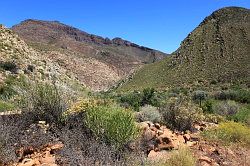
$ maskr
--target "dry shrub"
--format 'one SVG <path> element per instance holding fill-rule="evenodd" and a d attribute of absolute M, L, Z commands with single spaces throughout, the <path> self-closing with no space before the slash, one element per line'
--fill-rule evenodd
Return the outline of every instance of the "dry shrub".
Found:
<path fill-rule="evenodd" d="M 160 113 L 161 113 L 163 117 L 163 121 L 166 125 L 168 127 L 173 130 L 177 130 L 182 131 L 191 130 L 194 122 L 198 122 L 204 118 L 201 108 L 196 107 L 196 106 L 189 103 L 186 103 L 176 98 L 171 98 L 168 103 L 164 106 L 160 108 Z"/>

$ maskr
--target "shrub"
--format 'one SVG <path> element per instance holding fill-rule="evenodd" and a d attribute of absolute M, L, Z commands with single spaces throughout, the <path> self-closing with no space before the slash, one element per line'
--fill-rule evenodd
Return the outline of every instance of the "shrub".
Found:
<path fill-rule="evenodd" d="M 143 90 L 142 100 L 140 105 L 143 106 L 147 104 L 150 105 L 154 105 L 154 106 L 158 104 L 156 100 L 155 99 L 155 93 L 156 93 L 154 88 L 147 88 Z"/>
<path fill-rule="evenodd" d="M 22 97 L 20 100 L 21 107 L 23 108 L 23 111 L 30 115 L 29 116 L 35 121 L 43 120 L 49 123 L 61 123 L 62 119 L 62 115 L 64 111 L 65 111 L 67 107 L 67 103 L 65 98 L 63 99 L 62 93 L 58 88 L 56 85 L 54 85 L 47 83 L 38 83 L 35 85 L 31 84 L 29 89 L 23 92 Z"/>
<path fill-rule="evenodd" d="M 17 84 L 18 80 L 16 77 L 12 76 L 8 76 L 5 81 L 4 84 L 0 86 L 0 98 L 3 99 L 9 99 L 13 96 L 16 95 L 16 91 L 14 90 L 14 86 Z"/>
<path fill-rule="evenodd" d="M 126 104 L 133 108 L 135 111 L 139 111 L 140 106 L 149 105 L 155 106 L 159 106 L 161 103 L 162 98 L 165 98 L 158 93 L 158 95 L 155 90 L 152 88 L 147 88 L 142 91 L 143 92 L 135 91 L 131 93 L 126 94 L 122 96 L 121 95 L 120 101 L 124 107 Z"/>
<path fill-rule="evenodd" d="M 139 108 L 141 104 L 142 98 L 142 96 L 140 92 L 134 92 L 123 96 L 120 98 L 120 102 L 124 103 L 122 104 L 124 105 L 128 104 L 131 107 L 136 111 L 139 111 Z"/>
<path fill-rule="evenodd" d="M 173 166 L 194 166 L 196 162 L 196 160 L 193 155 L 188 148 L 188 147 L 181 146 L 179 150 L 173 153 L 169 160 L 168 160 L 166 165 Z"/>
<path fill-rule="evenodd" d="M 64 128 L 60 130 L 60 140 L 64 142 L 64 148 L 60 152 L 60 158 L 57 159 L 57 163 L 60 165 L 86 165 L 90 166 L 99 165 L 129 165 L 133 166 L 133 164 L 141 160 L 140 156 L 142 156 L 141 152 L 134 152 L 123 150 L 116 151 L 118 150 L 116 148 L 111 146 L 102 140 L 96 140 L 94 136 L 83 128 L 86 126 L 82 123 L 82 119 L 85 116 L 78 116 L 81 114 L 75 114 L 72 116 L 71 114 L 70 118 L 72 118 L 68 124 L 68 127 L 64 127 Z M 75 124 L 76 125 L 72 125 L 72 123 Z"/>
<path fill-rule="evenodd" d="M 182 103 L 182 101 L 175 98 L 171 98 L 170 100 L 165 106 L 161 107 L 160 108 L 160 113 L 161 113 L 163 117 L 163 121 L 170 129 L 175 130 L 185 131 L 186 130 L 191 130 L 194 122 L 199 121 L 203 118 L 202 111 L 200 108 L 195 107 L 195 106 L 188 103 Z"/>
<path fill-rule="evenodd" d="M 226 102 L 221 102 L 215 105 L 213 109 L 215 112 L 216 113 L 223 116 L 230 116 L 236 114 L 238 111 L 239 107 L 235 101 L 224 101 Z"/>
<path fill-rule="evenodd" d="M 220 123 L 218 127 L 216 128 L 214 128 L 204 132 L 203 135 L 205 137 L 212 140 L 219 140 L 225 143 L 226 144 L 234 143 L 238 143 L 244 145 L 250 146 L 250 128 L 241 123 L 238 123 L 231 121 L 227 122 Z"/>
<path fill-rule="evenodd" d="M 160 113 L 159 114 L 159 110 L 155 107 L 147 105 L 147 106 L 142 107 L 140 112 L 136 113 L 136 119 L 141 122 L 146 121 L 150 121 L 154 123 L 158 123 L 162 121 L 162 117 Z"/>
<path fill-rule="evenodd" d="M 211 100 L 207 100 L 207 102 L 206 100 L 202 106 L 202 108 L 203 112 L 211 114 L 212 113 L 214 113 L 214 109 L 213 108 L 214 102 Z"/>
<path fill-rule="evenodd" d="M 196 159 L 192 153 L 189 149 L 188 147 L 184 146 L 180 146 L 180 148 L 176 151 L 169 153 L 171 154 L 170 158 L 162 163 L 156 164 L 154 165 L 161 166 L 195 166 L 196 162 Z"/>
<path fill-rule="evenodd" d="M 13 104 L 3 101 L 0 100 L 0 112 L 10 111 L 14 109 L 15 107 Z"/>
<path fill-rule="evenodd" d="M 16 72 L 18 69 L 17 65 L 13 62 L 9 61 L 5 62 L 0 62 L 0 68 L 1 68 L 7 71 Z"/>
<path fill-rule="evenodd" d="M 226 120 L 226 118 L 220 115 L 214 114 L 205 114 L 204 117 L 204 121 L 218 124 L 218 123 L 222 122 Z"/>
<path fill-rule="evenodd" d="M 241 89 L 236 89 L 238 90 L 233 90 L 221 91 L 214 94 L 214 98 L 220 100 L 234 100 L 238 102 L 245 103 L 250 103 L 250 92 L 249 90 Z"/>
<path fill-rule="evenodd" d="M 247 124 L 249 127 L 250 125 L 250 106 L 246 107 L 242 107 L 236 114 L 231 116 L 230 119 L 235 121 L 237 122 L 241 122 Z"/>
<path fill-rule="evenodd" d="M 84 121 L 86 125 L 98 138 L 103 139 L 108 143 L 115 146 L 116 148 L 120 148 L 120 147 L 136 137 L 138 132 L 138 129 L 135 123 L 135 121 L 132 112 L 128 110 L 115 106 L 96 106 L 94 107 L 90 107 L 84 112 L 86 113 Z"/>
<path fill-rule="evenodd" d="M 204 91 L 198 90 L 194 92 L 193 97 L 192 97 L 194 101 L 199 101 L 199 104 L 201 108 L 202 100 L 205 100 L 207 96 L 207 93 Z"/>

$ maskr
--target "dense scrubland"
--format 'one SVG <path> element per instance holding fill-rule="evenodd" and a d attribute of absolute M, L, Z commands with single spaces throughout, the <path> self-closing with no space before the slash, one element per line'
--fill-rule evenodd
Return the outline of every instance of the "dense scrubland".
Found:
<path fill-rule="evenodd" d="M 14 163 L 22 160 L 27 154 L 18 154 L 16 149 L 32 147 L 34 149 L 38 149 L 47 144 L 61 142 L 65 145 L 61 150 L 57 151 L 56 163 L 64 165 L 76 165 L 80 163 L 83 165 L 101 164 L 99 165 L 137 165 L 150 163 L 147 159 L 148 151 L 147 142 L 144 138 L 143 131 L 139 124 L 145 121 L 163 125 L 172 130 L 187 133 L 194 132 L 194 125 L 204 121 L 218 125 L 200 132 L 200 137 L 208 142 L 217 142 L 220 146 L 231 147 L 236 145 L 240 147 L 250 147 L 250 131 L 250 91 L 239 85 L 223 86 L 217 91 L 208 91 L 198 88 L 176 88 L 163 91 L 158 91 L 152 88 L 147 88 L 141 91 L 134 91 L 123 93 L 114 91 L 99 93 L 81 93 L 73 95 L 54 83 L 34 82 L 29 80 L 24 76 L 16 77 L 10 76 L 0 89 L 1 105 L 0 107 L 2 111 L 11 110 L 20 110 L 21 114 L 1 117 L 1 129 L 0 142 L 1 164 Z M 156 163 L 159 165 L 192 165 L 199 162 L 198 158 L 194 155 L 189 147 L 180 147 L 179 150 L 174 150 L 167 161 Z M 43 128 L 39 127 L 40 123 L 44 123 Z"/>

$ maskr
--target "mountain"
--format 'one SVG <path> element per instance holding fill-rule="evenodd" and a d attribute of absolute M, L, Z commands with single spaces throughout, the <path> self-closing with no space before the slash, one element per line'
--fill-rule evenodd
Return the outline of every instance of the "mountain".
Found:
<path fill-rule="evenodd" d="M 57 21 L 49 21 L 33 20 L 29 19 L 24 21 L 19 24 L 12 27 L 12 30 L 29 45 L 38 51 L 43 52 L 43 54 L 46 58 L 58 63 L 63 68 L 75 74 L 79 80 L 81 82 L 89 88 L 93 90 L 104 90 L 119 80 L 125 77 L 144 64 L 151 63 L 162 59 L 167 54 L 148 48 L 147 48 L 119 38 L 110 39 L 86 33 L 78 29 L 61 23 Z"/>
<path fill-rule="evenodd" d="M 44 81 L 51 82 L 53 81 L 60 86 L 73 92 L 77 88 L 81 86 L 81 84 L 73 73 L 70 73 L 59 65 L 58 63 L 54 63 L 52 60 L 45 58 L 42 53 L 35 50 L 29 46 L 21 39 L 11 30 L 7 28 L 0 24 L 0 87 L 5 81 L 9 76 L 14 76 L 18 77 L 22 75 L 23 76 L 27 77 L 32 80 L 37 81 Z"/>
<path fill-rule="evenodd" d="M 237 7 L 227 7 L 213 12 L 210 16 L 206 17 L 202 23 L 182 41 L 180 47 L 170 56 L 159 62 L 147 65 L 142 68 L 129 80 L 120 88 L 124 90 L 139 89 L 147 87 L 164 88 L 183 85 L 190 85 L 200 83 L 207 85 L 214 83 L 232 83 L 234 82 L 250 84 L 250 14 L 250 10 L 248 9 Z"/>

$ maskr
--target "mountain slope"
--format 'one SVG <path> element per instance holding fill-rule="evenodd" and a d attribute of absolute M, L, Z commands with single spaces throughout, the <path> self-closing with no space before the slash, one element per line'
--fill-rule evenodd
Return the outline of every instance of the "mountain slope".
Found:
<path fill-rule="evenodd" d="M 250 10 L 237 7 L 228 7 L 216 11 L 206 18 L 204 20 L 193 32 L 189 34 L 187 38 L 182 42 L 180 47 L 174 52 L 172 56 L 168 57 L 161 61 L 146 66 L 142 68 L 134 75 L 133 79 L 129 80 L 121 89 L 139 89 L 147 87 L 164 88 L 172 86 L 187 85 L 193 84 L 197 82 L 203 82 L 204 84 L 208 84 L 212 82 L 237 82 L 250 83 L 250 23 Z"/>
<path fill-rule="evenodd" d="M 36 49 L 43 52 L 45 56 L 55 62 L 59 62 L 62 67 L 74 73 L 80 81 L 93 90 L 101 90 L 106 89 L 117 81 L 126 76 L 141 66 L 146 63 L 151 63 L 162 59 L 166 54 L 158 51 L 137 45 L 128 41 L 123 40 L 120 38 L 115 38 L 111 40 L 107 38 L 103 38 L 99 36 L 89 34 L 73 27 L 54 21 L 26 20 L 17 25 L 12 27 L 13 31 L 18 34 L 21 38 L 31 46 Z"/>
<path fill-rule="evenodd" d="M 58 63 L 55 63 L 50 60 L 45 58 L 40 52 L 38 52 L 30 47 L 22 40 L 11 30 L 6 28 L 0 24 L 0 88 L 8 76 L 14 76 L 18 77 L 22 75 L 27 77 L 32 80 L 39 81 L 55 82 L 60 86 L 71 91 L 77 87 L 76 85 L 80 86 L 80 82 L 78 82 L 74 75 L 59 66 Z"/>

